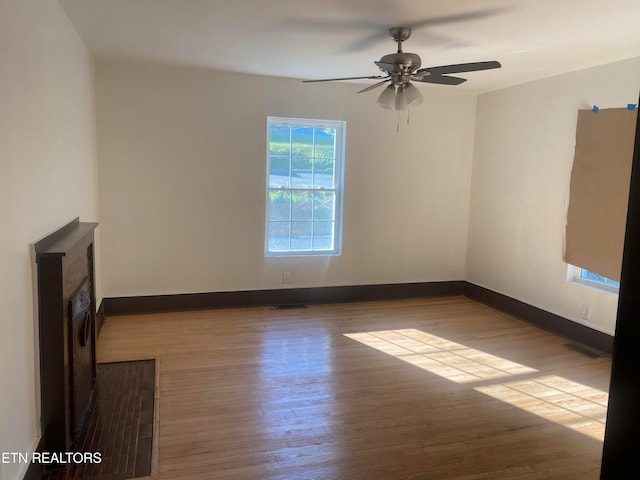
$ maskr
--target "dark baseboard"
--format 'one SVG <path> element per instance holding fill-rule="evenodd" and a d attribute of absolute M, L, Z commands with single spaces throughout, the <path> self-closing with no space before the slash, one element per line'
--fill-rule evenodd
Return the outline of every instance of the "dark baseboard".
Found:
<path fill-rule="evenodd" d="M 611 356 L 613 351 L 613 336 L 604 333 L 515 299 L 469 282 L 465 282 L 464 295 L 472 299 L 488 305 L 496 309 L 511 315 L 571 341 L 606 356 Z"/>
<path fill-rule="evenodd" d="M 95 316 L 96 334 L 96 338 L 98 337 L 101 331 L 105 318 L 105 304 L 104 299 L 103 299 L 100 304 Z"/>
<path fill-rule="evenodd" d="M 602 355 L 611 356 L 613 349 L 613 337 L 560 316 L 491 290 L 465 281 L 445 281 L 441 282 L 316 287 L 184 294 L 104 298 L 99 309 L 98 334 L 105 316 L 223 308 L 275 305 L 273 306 L 335 303 L 443 296 L 463 295 L 535 325 Z"/>
<path fill-rule="evenodd" d="M 319 287 L 223 292 L 219 292 L 131 297 L 103 298 L 104 315 L 115 315 L 177 311 L 235 307 L 276 305 L 336 303 L 426 297 L 464 295 L 465 281 L 445 281 L 414 283 Z"/>

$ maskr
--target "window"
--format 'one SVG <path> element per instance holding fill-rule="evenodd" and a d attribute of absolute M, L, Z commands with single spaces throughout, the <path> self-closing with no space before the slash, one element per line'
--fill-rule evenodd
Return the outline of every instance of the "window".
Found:
<path fill-rule="evenodd" d="M 341 231 L 345 122 L 339 121 L 268 117 L 267 148 L 267 202 L 265 254 L 269 256 L 336 255 L 341 254 Z"/>
<path fill-rule="evenodd" d="M 614 293 L 618 293 L 620 285 L 619 282 L 610 279 L 586 269 L 570 265 L 569 266 L 569 280 L 577 283 L 595 288 Z"/>
<path fill-rule="evenodd" d="M 600 109 L 597 114 L 590 110 L 579 110 L 577 120 L 573 167 L 571 173 L 569 202 L 566 221 L 564 262 L 578 265 L 610 278 L 617 278 L 620 272 L 623 251 L 632 160 L 637 119 L 637 110 L 630 111 L 626 108 Z"/>

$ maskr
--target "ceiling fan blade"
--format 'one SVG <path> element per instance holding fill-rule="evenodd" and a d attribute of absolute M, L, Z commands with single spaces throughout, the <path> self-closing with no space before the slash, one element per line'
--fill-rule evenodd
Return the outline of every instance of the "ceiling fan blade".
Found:
<path fill-rule="evenodd" d="M 395 70 L 396 66 L 395 64 L 390 63 L 386 62 L 374 61 L 375 64 L 382 70 L 386 72 L 391 73 Z"/>
<path fill-rule="evenodd" d="M 365 20 L 326 18 L 317 18 L 313 19 L 302 17 L 291 17 L 282 19 L 280 23 L 287 30 L 295 28 L 305 32 L 351 32 L 357 31 L 370 32 L 363 37 L 356 40 L 350 45 L 345 46 L 342 50 L 353 52 L 361 51 L 380 41 L 388 39 L 387 30 L 390 25 L 386 22 L 376 22 Z M 488 8 L 468 12 L 445 15 L 435 17 L 416 19 L 405 19 L 408 21 L 397 21 L 395 25 L 404 25 L 416 30 L 422 28 L 476 20 L 495 15 L 508 9 L 502 8 Z M 382 17 L 393 15 L 395 10 L 388 8 L 386 12 L 381 12 Z M 377 5 L 378 10 L 386 4 Z"/>
<path fill-rule="evenodd" d="M 474 20 L 492 16 L 505 10 L 504 8 L 489 8 L 475 11 L 457 14 L 445 15 L 437 17 L 429 18 L 407 23 L 411 28 L 417 29 L 422 27 L 426 27 L 434 25 L 441 25 L 461 22 Z"/>
<path fill-rule="evenodd" d="M 390 77 L 377 83 L 367 87 L 357 92 L 358 93 L 363 93 L 369 91 L 378 87 L 382 85 L 391 80 L 391 78 Z"/>
<path fill-rule="evenodd" d="M 414 81 L 418 81 L 423 83 L 427 83 L 447 85 L 458 85 L 465 82 L 467 79 L 462 78 L 458 77 L 441 75 L 426 75 L 422 77 L 418 76 L 416 77 L 412 76 L 411 79 Z"/>
<path fill-rule="evenodd" d="M 361 52 L 389 38 L 387 33 L 382 27 L 379 30 L 371 34 L 362 37 L 356 40 L 350 44 L 344 46 L 342 50 L 348 52 L 352 52 L 354 53 Z"/>
<path fill-rule="evenodd" d="M 478 71 L 491 69 L 500 68 L 501 64 L 497 61 L 488 61 L 484 62 L 477 62 L 440 66 L 424 68 L 416 71 L 415 73 L 430 73 L 434 75 L 438 75 L 454 73 L 458 73 Z"/>
<path fill-rule="evenodd" d="M 348 80 L 369 79 L 376 79 L 387 78 L 384 76 L 379 75 L 377 76 L 371 76 L 351 77 L 335 78 L 323 79 L 303 80 L 303 83 L 321 82 L 336 81 Z"/>

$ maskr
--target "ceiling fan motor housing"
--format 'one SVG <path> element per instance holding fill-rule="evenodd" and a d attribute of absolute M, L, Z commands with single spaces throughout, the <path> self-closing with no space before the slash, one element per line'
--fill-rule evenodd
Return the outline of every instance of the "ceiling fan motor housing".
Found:
<path fill-rule="evenodd" d="M 381 70 L 386 71 L 391 74 L 394 73 L 410 73 L 421 67 L 421 59 L 417 54 L 401 52 L 399 53 L 387 54 L 382 57 L 379 62 L 392 65 L 394 69 L 388 70 L 381 67 Z"/>

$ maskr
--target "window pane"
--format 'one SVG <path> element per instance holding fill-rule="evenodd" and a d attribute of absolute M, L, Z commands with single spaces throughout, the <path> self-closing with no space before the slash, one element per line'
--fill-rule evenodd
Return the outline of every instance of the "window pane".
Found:
<path fill-rule="evenodd" d="M 270 155 L 283 155 L 288 157 L 291 153 L 290 148 L 290 125 L 284 125 L 272 124 L 269 128 L 269 151 Z"/>
<path fill-rule="evenodd" d="M 331 221 L 334 220 L 335 204 L 335 192 L 314 192 L 314 220 L 327 220 Z"/>
<path fill-rule="evenodd" d="M 313 222 L 291 222 L 291 250 L 300 251 L 308 251 L 312 250 L 312 240 Z"/>
<path fill-rule="evenodd" d="M 308 156 L 306 157 L 291 157 L 291 186 L 301 188 L 313 187 L 312 168 L 312 158 Z"/>
<path fill-rule="evenodd" d="M 313 192 L 301 192 L 297 191 L 292 193 L 292 220 L 300 220 L 311 221 L 313 218 L 313 205 L 312 201 L 313 197 Z"/>
<path fill-rule="evenodd" d="M 313 186 L 317 188 L 335 188 L 334 175 L 334 159 L 316 159 L 314 163 L 313 182 Z"/>
<path fill-rule="evenodd" d="M 334 222 L 314 222 L 313 241 L 313 246 L 314 250 L 333 250 L 334 246 Z"/>
<path fill-rule="evenodd" d="M 269 165 L 269 187 L 285 187 L 291 185 L 290 174 L 290 156 L 285 156 L 271 155 Z"/>
<path fill-rule="evenodd" d="M 336 128 L 315 128 L 315 158 L 335 158 L 335 144 Z"/>
<path fill-rule="evenodd" d="M 336 129 L 331 127 L 325 128 L 316 127 L 315 132 L 314 165 L 314 187 L 334 188 L 335 144 Z"/>
<path fill-rule="evenodd" d="M 291 219 L 291 192 L 279 191 L 269 191 L 269 221 L 287 221 Z"/>
<path fill-rule="evenodd" d="M 269 251 L 275 252 L 290 251 L 290 222 L 269 222 L 268 243 L 268 247 Z"/>
<path fill-rule="evenodd" d="M 620 288 L 620 283 L 585 269 L 580 269 L 580 277 L 586 279 L 616 288 Z"/>
<path fill-rule="evenodd" d="M 291 129 L 291 156 L 302 156 L 311 157 L 313 154 L 313 146 L 314 142 L 313 127 L 307 126 L 296 126 Z"/>

